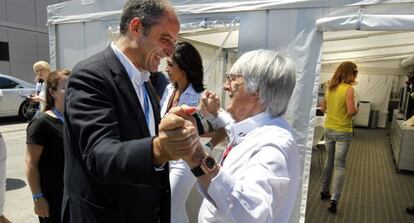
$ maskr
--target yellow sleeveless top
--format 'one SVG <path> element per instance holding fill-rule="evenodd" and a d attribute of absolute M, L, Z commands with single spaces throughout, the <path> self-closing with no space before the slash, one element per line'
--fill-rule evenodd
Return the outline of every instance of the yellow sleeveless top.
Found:
<path fill-rule="evenodd" d="M 352 117 L 347 114 L 346 97 L 346 92 L 349 87 L 353 86 L 349 84 L 342 83 L 333 91 L 327 90 L 325 95 L 326 103 L 326 107 L 325 128 L 332 129 L 339 132 L 352 132 Z"/>

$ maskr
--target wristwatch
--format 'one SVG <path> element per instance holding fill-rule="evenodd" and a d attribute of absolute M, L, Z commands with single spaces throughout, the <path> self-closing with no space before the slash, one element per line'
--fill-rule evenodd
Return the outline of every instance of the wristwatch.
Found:
<path fill-rule="evenodd" d="M 207 156 L 203 158 L 201 163 L 200 165 L 196 167 L 191 169 L 191 170 L 195 177 L 198 177 L 211 172 L 216 168 L 216 163 L 215 159 L 210 156 Z M 207 171 L 208 172 L 204 172 L 202 168 L 201 169 L 202 164 L 204 166 Z"/>

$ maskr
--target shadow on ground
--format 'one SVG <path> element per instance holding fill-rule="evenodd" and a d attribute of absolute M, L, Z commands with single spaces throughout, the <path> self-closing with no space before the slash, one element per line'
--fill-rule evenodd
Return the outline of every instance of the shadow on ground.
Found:
<path fill-rule="evenodd" d="M 6 181 L 6 191 L 9 191 L 18 189 L 22 188 L 26 186 L 26 182 L 20 179 L 11 178 L 7 178 Z"/>

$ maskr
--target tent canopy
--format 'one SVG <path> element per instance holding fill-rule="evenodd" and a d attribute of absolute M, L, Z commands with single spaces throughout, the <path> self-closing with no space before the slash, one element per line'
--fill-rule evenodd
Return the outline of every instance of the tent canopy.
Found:
<path fill-rule="evenodd" d="M 332 1 L 326 0 L 291 0 L 277 1 L 271 0 L 243 1 L 225 0 L 221 1 L 209 0 L 173 0 L 172 3 L 180 15 L 182 24 L 181 37 L 198 42 L 228 49 L 237 49 L 239 36 L 239 23 L 232 30 L 229 37 L 230 26 L 235 18 L 239 18 L 241 12 L 264 10 L 284 10 L 296 8 L 327 8 L 327 16 L 316 21 L 316 25 L 319 31 L 325 32 L 322 64 L 329 63 L 335 63 L 345 60 L 350 60 L 358 62 L 373 61 L 395 60 L 406 61 L 401 66 L 405 68 L 414 64 L 414 39 L 413 24 L 414 16 L 409 8 L 412 1 L 391 0 L 387 1 L 368 0 L 362 1 L 336 0 Z M 99 20 L 112 20 L 120 16 L 121 9 L 125 1 L 114 2 L 107 0 L 78 0 L 54 5 L 49 7 L 48 24 L 55 24 L 85 22 Z M 375 31 L 384 29 L 388 31 Z M 72 2 L 79 2 L 77 5 Z M 341 32 L 332 32 L 345 30 Z"/>

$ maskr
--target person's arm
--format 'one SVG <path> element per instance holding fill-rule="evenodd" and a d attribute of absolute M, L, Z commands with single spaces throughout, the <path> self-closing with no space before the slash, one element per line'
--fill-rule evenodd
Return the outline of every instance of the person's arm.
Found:
<path fill-rule="evenodd" d="M 324 113 L 326 113 L 327 108 L 326 101 L 326 97 L 325 95 L 321 102 L 321 111 Z"/>
<path fill-rule="evenodd" d="M 286 154 L 275 148 L 266 148 L 264 147 L 243 165 L 243 174 L 232 175 L 222 170 L 218 164 L 212 172 L 203 175 L 197 178 L 198 184 L 198 188 L 202 195 L 215 206 L 220 213 L 233 222 L 243 223 L 252 222 L 267 222 L 270 217 L 274 214 L 274 202 L 285 202 L 291 180 L 296 180 L 291 178 L 288 167 Z M 193 168 L 199 165 L 195 160 L 193 162 L 186 160 L 190 167 Z"/>
<path fill-rule="evenodd" d="M 38 95 L 34 95 L 30 97 L 31 100 L 35 102 L 40 102 L 45 103 L 46 102 L 45 98 L 42 97 Z"/>
<path fill-rule="evenodd" d="M 37 215 L 41 217 L 49 217 L 49 206 L 47 200 L 43 197 L 41 188 L 40 183 L 40 175 L 38 165 L 41 155 L 43 151 L 43 146 L 35 144 L 27 144 L 26 156 L 25 159 L 26 175 L 28 182 L 30 188 L 33 195 L 38 197 L 34 200 L 34 210 Z"/>
<path fill-rule="evenodd" d="M 359 109 L 355 106 L 354 97 L 354 88 L 351 86 L 347 88 L 346 95 L 346 100 L 347 112 L 349 116 L 353 116 L 357 114 L 358 110 Z"/>

